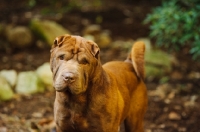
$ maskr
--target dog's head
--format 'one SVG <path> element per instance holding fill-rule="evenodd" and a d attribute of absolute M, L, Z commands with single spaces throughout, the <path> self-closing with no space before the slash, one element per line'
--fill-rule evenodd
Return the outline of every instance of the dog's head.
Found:
<path fill-rule="evenodd" d="M 51 50 L 51 56 L 50 60 L 51 70 L 53 74 L 53 85 L 56 91 L 61 92 L 68 91 L 72 94 L 79 94 L 85 92 L 89 84 L 90 77 L 91 77 L 95 69 L 95 65 L 96 67 L 100 61 L 99 56 L 99 49 L 96 43 L 90 41 L 78 36 L 65 35 L 57 37 L 54 41 L 54 43 Z"/>

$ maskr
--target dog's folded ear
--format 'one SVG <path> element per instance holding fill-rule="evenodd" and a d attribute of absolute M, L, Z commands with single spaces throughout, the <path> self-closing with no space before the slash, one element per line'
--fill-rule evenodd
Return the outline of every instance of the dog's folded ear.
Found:
<path fill-rule="evenodd" d="M 52 46 L 52 49 L 51 52 L 55 47 L 60 46 L 58 47 L 62 46 L 62 45 L 64 41 L 64 40 L 72 38 L 71 37 L 71 36 L 67 34 L 60 36 L 55 38 L 54 42 Z"/>
<path fill-rule="evenodd" d="M 93 56 L 98 59 L 99 58 L 99 54 L 100 50 L 98 46 L 95 42 L 88 40 L 87 42 L 90 46 L 90 51 Z"/>

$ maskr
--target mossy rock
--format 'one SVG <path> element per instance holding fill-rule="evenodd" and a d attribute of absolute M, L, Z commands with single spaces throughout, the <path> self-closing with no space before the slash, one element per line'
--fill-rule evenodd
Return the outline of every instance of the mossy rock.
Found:
<path fill-rule="evenodd" d="M 45 20 L 33 19 L 30 24 L 30 27 L 36 36 L 37 36 L 41 39 L 49 44 L 50 47 L 53 43 L 54 39 L 58 36 L 65 34 L 70 34 L 70 32 L 59 24 L 53 21 Z"/>
<path fill-rule="evenodd" d="M 172 67 L 171 62 L 172 64 L 172 57 L 168 54 L 163 51 L 155 49 L 153 50 L 154 49 L 147 51 L 145 54 L 145 59 L 146 65 L 145 67 L 147 79 L 148 77 L 159 78 L 164 76 L 171 71 Z"/>
<path fill-rule="evenodd" d="M 3 101 L 9 100 L 13 98 L 14 97 L 14 93 L 11 88 L 11 87 L 5 78 L 4 78 L 0 76 L 0 85 L 1 83 L 0 88 L 0 100 Z"/>
<path fill-rule="evenodd" d="M 16 87 L 16 92 L 20 94 L 26 94 L 41 93 L 45 91 L 45 87 L 44 85 L 39 78 L 35 72 L 31 71 L 26 71 L 28 72 L 21 72 L 19 73 Z"/>

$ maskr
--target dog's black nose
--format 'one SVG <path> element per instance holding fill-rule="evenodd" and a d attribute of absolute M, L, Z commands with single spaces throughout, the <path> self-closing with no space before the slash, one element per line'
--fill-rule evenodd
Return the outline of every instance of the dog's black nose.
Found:
<path fill-rule="evenodd" d="M 70 72 L 65 72 L 67 73 L 63 73 L 62 76 L 64 81 L 71 83 L 75 81 L 75 79 L 74 74 Z"/>

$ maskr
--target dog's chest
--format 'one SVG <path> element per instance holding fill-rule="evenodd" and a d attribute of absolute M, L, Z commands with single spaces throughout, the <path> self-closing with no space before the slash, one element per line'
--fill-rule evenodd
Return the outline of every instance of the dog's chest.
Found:
<path fill-rule="evenodd" d="M 77 113 L 74 111 L 69 110 L 70 115 L 68 119 L 67 118 L 68 122 L 73 129 L 83 130 L 84 128 L 84 130 L 88 129 L 89 125 L 88 127 L 88 121 L 86 117 L 85 117 L 81 114 Z"/>
<path fill-rule="evenodd" d="M 95 115 L 89 110 L 82 110 L 80 107 L 79 109 L 76 107 L 71 108 L 67 107 L 61 107 L 56 109 L 55 108 L 55 112 L 56 118 L 55 116 L 56 122 L 56 124 L 62 129 L 66 131 L 77 132 L 86 132 L 84 131 L 91 132 L 89 131 L 94 132 L 101 130 L 102 130 L 100 123 L 101 124 L 99 117 Z"/>
<path fill-rule="evenodd" d="M 79 130 L 77 131 L 82 130 L 80 131 L 88 129 L 88 124 L 86 119 L 85 118 L 84 119 L 82 115 L 78 114 L 73 111 L 66 110 L 65 113 L 65 114 L 59 112 L 59 110 L 56 112 L 55 110 L 56 115 L 55 118 L 57 126 L 63 131 L 68 131 L 72 132 L 76 130 L 76 131 Z"/>

